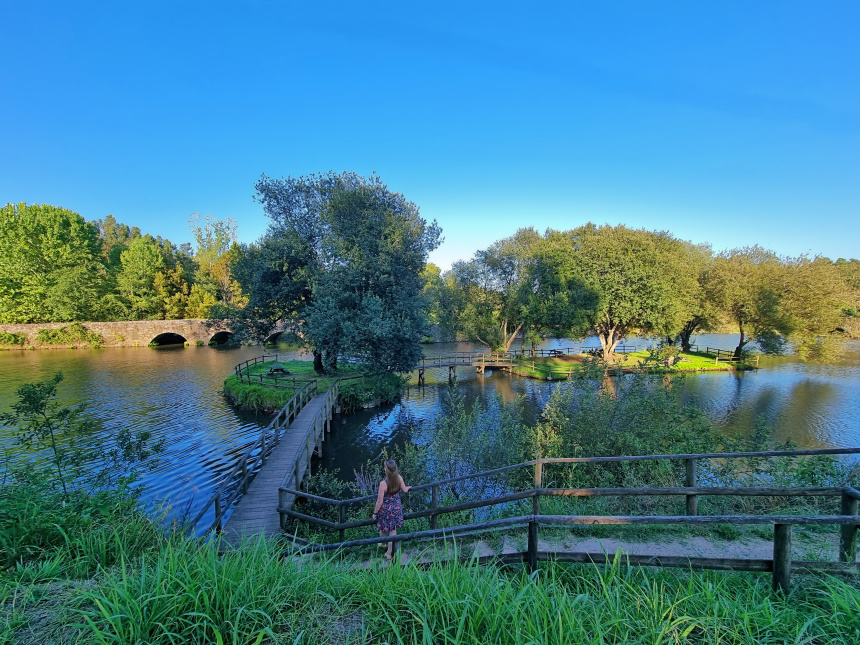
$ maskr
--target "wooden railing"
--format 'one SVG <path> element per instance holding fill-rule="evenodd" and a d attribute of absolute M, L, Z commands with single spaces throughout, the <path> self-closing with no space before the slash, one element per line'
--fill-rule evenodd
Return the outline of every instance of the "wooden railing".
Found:
<path fill-rule="evenodd" d="M 191 533 L 212 505 L 214 505 L 215 519 L 203 533 L 207 534 L 213 530 L 221 531 L 224 515 L 241 493 L 247 492 L 247 487 L 257 468 L 265 465 L 267 456 L 279 443 L 281 437 L 309 400 L 317 394 L 317 385 L 314 380 L 301 387 L 281 409 L 261 432 L 259 437 L 247 450 L 228 474 L 224 476 L 213 494 L 195 517 L 186 526 L 186 532 Z"/>
<path fill-rule="evenodd" d="M 715 359 L 715 364 L 726 363 L 747 363 L 754 364 L 757 368 L 759 365 L 759 355 L 752 356 L 744 358 L 742 357 L 736 357 L 734 351 L 716 348 L 706 347 L 704 352 L 707 354 L 712 354 Z"/>
<path fill-rule="evenodd" d="M 311 455 L 317 446 L 321 446 L 326 428 L 326 421 L 331 418 L 331 413 L 337 404 L 340 384 L 339 380 L 334 382 L 327 392 L 321 408 L 310 425 L 302 443 L 303 449 L 297 452 L 295 460 L 285 474 L 281 485 L 278 490 L 279 508 L 289 508 L 295 498 L 289 494 L 288 485 L 292 484 L 294 489 L 298 489 L 305 473 L 310 471 Z M 281 527 L 283 528 L 286 516 L 281 513 Z"/>
<path fill-rule="evenodd" d="M 667 524 L 698 525 L 725 524 L 740 525 L 773 524 L 773 560 L 648 556 L 627 556 L 631 564 L 759 571 L 772 571 L 774 589 L 788 591 L 792 566 L 831 571 L 856 570 L 858 510 L 859 492 L 850 486 L 828 487 L 744 487 L 698 486 L 698 461 L 860 454 L 860 448 L 837 449 L 601 457 L 540 459 L 483 472 L 411 487 L 409 492 L 431 489 L 430 508 L 404 513 L 404 519 L 429 518 L 430 529 L 393 536 L 345 541 L 345 530 L 376 524 L 373 519 L 346 521 L 346 510 L 349 505 L 365 504 L 377 498 L 373 495 L 344 500 L 335 500 L 313 495 L 285 485 L 278 489 L 282 495 L 305 498 L 337 507 L 339 522 L 332 522 L 281 506 L 282 527 L 287 517 L 339 531 L 339 543 L 307 545 L 303 551 L 324 551 L 387 542 L 402 543 L 412 541 L 481 533 L 519 526 L 528 526 L 528 547 L 524 552 L 495 557 L 504 561 L 523 561 L 533 570 L 539 561 L 553 559 L 576 562 L 605 560 L 605 555 L 590 553 L 538 552 L 538 526 Z M 686 487 L 603 488 L 543 488 L 543 466 L 551 464 L 590 463 L 683 460 L 685 464 Z M 542 515 L 540 509 L 541 497 L 564 496 L 588 497 L 599 496 L 623 497 L 644 495 L 683 496 L 686 501 L 686 514 L 678 516 L 572 516 Z M 780 497 L 837 496 L 841 498 L 840 515 L 698 515 L 699 496 L 757 496 Z M 511 492 L 488 499 L 474 500 L 447 506 L 439 506 L 441 486 L 506 473 L 523 468 L 533 468 L 533 488 Z M 790 556 L 791 530 L 794 525 L 840 525 L 839 562 L 792 563 Z M 532 514 L 438 529 L 438 516 L 508 503 L 532 499 Z"/>
<path fill-rule="evenodd" d="M 234 368 L 234 373 L 240 382 L 250 385 L 263 385 L 269 387 L 289 389 L 299 389 L 305 387 L 308 383 L 313 382 L 309 379 L 298 379 L 294 375 L 274 373 L 263 373 L 251 374 L 250 369 L 252 366 L 269 361 L 278 361 L 280 356 L 276 355 L 263 355 L 250 359 L 238 364 Z"/>

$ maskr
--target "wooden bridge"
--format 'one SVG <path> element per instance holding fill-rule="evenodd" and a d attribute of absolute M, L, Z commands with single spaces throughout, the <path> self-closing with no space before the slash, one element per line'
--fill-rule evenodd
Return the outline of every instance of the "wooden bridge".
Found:
<path fill-rule="evenodd" d="M 305 383 L 277 414 L 218 487 L 212 496 L 185 529 L 192 532 L 214 505 L 214 518 L 202 533 L 221 532 L 229 543 L 237 544 L 243 536 L 280 534 L 282 528 L 278 508 L 291 503 L 292 498 L 279 492 L 279 488 L 288 485 L 298 487 L 305 475 L 310 473 L 312 455 L 321 456 L 326 434 L 331 431 L 331 420 L 339 393 L 339 381 L 335 382 L 325 393 L 318 394 L 316 381 Z M 236 508 L 229 514 L 234 504 Z"/>

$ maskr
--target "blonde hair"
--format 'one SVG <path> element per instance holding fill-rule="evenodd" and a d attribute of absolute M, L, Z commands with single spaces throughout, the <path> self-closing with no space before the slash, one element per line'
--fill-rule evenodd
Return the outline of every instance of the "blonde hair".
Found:
<path fill-rule="evenodd" d="M 387 484 L 387 494 L 392 495 L 398 493 L 401 489 L 399 472 L 395 460 L 391 459 L 387 459 L 384 463 L 385 471 L 385 476 Z"/>

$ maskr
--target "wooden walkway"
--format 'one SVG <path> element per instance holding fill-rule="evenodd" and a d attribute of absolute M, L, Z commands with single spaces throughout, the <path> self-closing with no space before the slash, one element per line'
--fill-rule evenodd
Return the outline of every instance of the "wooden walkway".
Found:
<path fill-rule="evenodd" d="M 279 489 L 286 474 L 294 468 L 298 457 L 306 448 L 307 436 L 325 403 L 326 393 L 314 396 L 304 407 L 292 423 L 278 445 L 268 457 L 265 464 L 250 483 L 247 492 L 240 500 L 224 526 L 223 537 L 229 543 L 236 545 L 243 536 L 253 536 L 263 534 L 275 536 L 280 534 Z M 304 472 L 300 472 L 299 477 L 303 476 Z"/>

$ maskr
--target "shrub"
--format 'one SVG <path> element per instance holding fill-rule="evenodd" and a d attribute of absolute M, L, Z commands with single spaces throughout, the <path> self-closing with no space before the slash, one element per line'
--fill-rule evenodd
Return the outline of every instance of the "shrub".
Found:
<path fill-rule="evenodd" d="M 89 332 L 81 323 L 73 323 L 69 325 L 58 329 L 39 329 L 36 335 L 36 341 L 44 345 L 50 345 L 54 346 L 65 345 L 99 347 L 103 345 L 105 341 L 101 334 L 94 332 Z"/>
<path fill-rule="evenodd" d="M 26 340 L 25 336 L 18 334 L 6 332 L 0 332 L 0 347 L 22 346 Z"/>
<path fill-rule="evenodd" d="M 364 407 L 389 403 L 395 401 L 401 393 L 408 379 L 398 374 L 388 373 L 390 374 L 369 375 L 359 379 L 341 381 L 339 402 L 344 412 L 353 412 Z"/>

